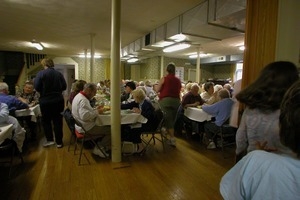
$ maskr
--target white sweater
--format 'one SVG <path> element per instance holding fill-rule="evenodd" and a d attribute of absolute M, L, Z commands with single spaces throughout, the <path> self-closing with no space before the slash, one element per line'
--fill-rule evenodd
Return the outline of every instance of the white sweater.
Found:
<path fill-rule="evenodd" d="M 96 109 L 92 108 L 89 101 L 85 96 L 80 93 L 78 93 L 73 100 L 72 105 L 72 113 L 73 117 L 77 119 L 82 125 L 85 130 L 88 131 L 93 128 L 96 124 L 95 122 L 98 116 L 98 112 Z"/>

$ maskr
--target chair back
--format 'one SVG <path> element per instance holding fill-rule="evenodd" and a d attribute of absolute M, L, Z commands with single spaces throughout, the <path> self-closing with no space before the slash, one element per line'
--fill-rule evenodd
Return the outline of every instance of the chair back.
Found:
<path fill-rule="evenodd" d="M 66 122 L 68 127 L 72 134 L 75 134 L 75 120 L 70 109 L 68 108 L 66 108 L 63 113 L 63 116 Z"/>
<path fill-rule="evenodd" d="M 156 101 L 155 100 L 151 101 L 151 102 L 155 110 L 156 111 L 160 109 L 161 109 L 160 104 Z"/>
<path fill-rule="evenodd" d="M 157 121 L 158 123 L 156 128 L 155 131 L 160 131 L 164 124 L 165 114 L 161 109 L 157 109 L 156 111 L 155 109 L 155 115 L 157 119 Z"/>
<path fill-rule="evenodd" d="M 83 138 L 85 133 L 86 133 L 86 131 L 79 120 L 74 117 L 75 125 L 75 134 L 77 138 Z"/>

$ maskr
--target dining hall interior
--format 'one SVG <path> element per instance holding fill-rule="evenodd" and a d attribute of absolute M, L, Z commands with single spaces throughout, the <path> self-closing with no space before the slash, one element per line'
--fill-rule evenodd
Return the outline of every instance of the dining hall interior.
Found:
<path fill-rule="evenodd" d="M 185 83 L 189 81 L 203 83 L 209 80 L 233 83 L 242 78 L 241 88 L 244 88 L 255 80 L 264 66 L 271 62 L 283 60 L 292 62 L 300 69 L 300 19 L 299 14 L 300 2 L 293 0 L 179 0 L 175 1 L 167 0 L 162 1 L 156 0 L 139 2 L 127 0 L 116 0 L 100 2 L 88 1 L 62 1 L 54 0 L 46 2 L 27 0 L 23 1 L 3 1 L 0 7 L 1 12 L 0 25 L 2 29 L 0 35 L 0 82 L 7 82 L 11 94 L 15 94 L 16 90 L 23 87 L 25 82 L 34 78 L 43 68 L 40 62 L 43 58 L 52 58 L 55 64 L 54 68 L 62 73 L 67 83 L 67 88 L 63 95 L 67 99 L 74 79 L 98 84 L 99 80 L 110 80 L 111 88 L 110 102 L 111 106 L 112 151 L 109 159 L 100 158 L 90 153 L 88 145 L 84 147 L 80 166 L 77 162 L 81 153 L 74 151 L 74 142 L 69 146 L 72 134 L 65 120 L 63 127 L 63 148 L 43 148 L 44 136 L 43 129 L 37 117 L 37 141 L 26 144 L 22 153 L 23 164 L 15 154 L 11 174 L 8 179 L 9 166 L 0 164 L 0 199 L 222 199 L 219 189 L 220 179 L 235 163 L 235 145 L 222 149 L 208 150 L 198 135 L 176 135 L 177 144 L 175 149 L 156 140 L 156 144 L 151 144 L 143 155 L 122 155 L 122 145 L 120 139 L 120 80 L 148 81 L 155 82 L 165 75 L 168 63 L 175 63 L 177 76 Z M 172 52 L 165 52 L 165 49 L 176 45 L 184 45 L 188 48 Z M 141 138 L 147 141 L 151 135 L 144 134 Z"/>

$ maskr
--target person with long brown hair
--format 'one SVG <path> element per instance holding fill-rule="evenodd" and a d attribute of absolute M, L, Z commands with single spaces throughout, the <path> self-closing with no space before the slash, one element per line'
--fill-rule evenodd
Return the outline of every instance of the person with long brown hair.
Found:
<path fill-rule="evenodd" d="M 293 63 L 285 61 L 277 61 L 269 64 L 262 70 L 258 78 L 251 84 L 236 95 L 236 99 L 241 103 L 245 104 L 246 108 L 243 113 L 241 121 L 236 136 L 236 143 L 237 147 L 236 149 L 237 161 L 243 156 L 245 152 L 249 152 L 256 149 L 258 144 L 267 144 L 265 147 L 270 150 L 279 150 L 282 146 L 279 140 L 279 127 L 278 123 L 280 111 L 279 109 L 283 97 L 285 93 L 292 84 L 299 79 L 297 68 Z"/>
<path fill-rule="evenodd" d="M 225 200 L 230 199 L 299 199 L 300 195 L 300 189 L 299 191 L 300 181 L 300 117 L 300 81 L 296 81 L 287 91 L 284 96 L 280 107 L 279 124 L 279 134 L 281 144 L 286 148 L 285 152 L 278 153 L 255 150 L 249 153 L 224 175 L 220 183 L 220 193 Z"/>

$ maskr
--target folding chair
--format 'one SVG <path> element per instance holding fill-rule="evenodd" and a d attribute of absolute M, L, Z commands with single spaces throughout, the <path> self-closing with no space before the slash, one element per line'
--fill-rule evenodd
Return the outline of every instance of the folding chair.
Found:
<path fill-rule="evenodd" d="M 10 154 L 11 152 L 10 159 L 8 160 L 0 161 L 0 163 L 9 163 L 10 167 L 9 165 L 9 171 L 8 178 L 10 178 L 11 174 L 11 172 L 13 164 L 13 159 L 15 155 L 15 151 L 17 147 L 16 148 L 16 144 L 13 140 L 9 139 L 6 139 L 0 146 L 0 151 L 4 153 L 9 153 L 7 152 L 11 151 Z M 21 159 L 21 164 L 25 163 L 24 162 L 23 158 L 21 153 L 17 150 L 19 155 L 20 161 Z"/>
<path fill-rule="evenodd" d="M 81 145 L 80 150 L 78 166 L 79 165 L 81 164 L 81 158 L 83 151 L 84 142 L 87 141 L 89 141 L 93 143 L 105 156 L 105 158 L 108 158 L 108 156 L 106 156 L 106 152 L 101 148 L 99 146 L 97 143 L 96 139 L 103 136 L 96 135 L 92 135 L 87 133 L 87 132 L 79 121 L 74 117 L 75 125 L 78 127 L 75 127 L 75 133 L 76 137 L 75 140 L 75 144 L 74 155 L 75 155 L 77 148 L 78 139 L 79 140 L 81 140 Z M 88 159 L 84 153 L 84 155 L 90 165 L 90 163 Z"/>
<path fill-rule="evenodd" d="M 75 120 L 70 109 L 68 108 L 66 108 L 63 113 L 63 116 L 71 133 L 70 136 L 69 144 L 68 148 L 68 152 L 70 150 L 70 146 L 71 146 L 73 140 L 75 141 L 76 136 L 75 133 Z"/>
<path fill-rule="evenodd" d="M 219 142 L 218 146 L 221 146 L 222 152 L 224 157 L 224 147 L 236 144 L 235 138 L 236 134 L 237 128 L 231 126 L 227 123 L 224 123 L 221 127 L 220 125 L 220 130 L 218 134 L 219 138 L 220 138 L 220 142 Z"/>
<path fill-rule="evenodd" d="M 156 140 L 157 140 L 161 142 L 163 147 L 164 152 L 165 150 L 164 142 L 165 136 L 163 134 L 163 130 L 162 130 L 164 123 L 165 114 L 160 108 L 156 110 L 155 109 L 155 114 L 158 120 L 158 124 L 157 125 L 153 130 L 141 133 L 143 134 L 141 135 L 151 135 L 151 137 L 148 141 L 144 139 L 142 139 L 145 145 L 145 149 L 147 149 L 151 143 L 152 141 L 155 146 Z M 161 137 L 157 137 L 158 134 Z"/>

